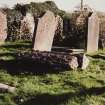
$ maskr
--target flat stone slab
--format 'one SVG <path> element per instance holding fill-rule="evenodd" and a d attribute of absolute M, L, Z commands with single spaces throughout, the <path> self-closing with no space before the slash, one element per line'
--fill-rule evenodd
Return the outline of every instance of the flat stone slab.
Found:
<path fill-rule="evenodd" d="M 43 51 L 45 52 L 36 51 L 32 51 L 34 52 L 23 52 L 18 54 L 17 59 L 19 59 L 19 61 L 23 60 L 25 62 L 29 62 L 29 60 L 34 67 L 36 64 L 40 64 L 38 65 L 41 66 L 43 64 L 47 66 L 48 68 L 49 66 L 55 69 L 56 67 L 56 70 L 60 68 L 61 69 L 67 69 L 71 70 L 72 69 L 76 70 L 78 68 L 84 69 L 83 70 L 87 68 L 89 64 L 89 60 L 85 54 L 71 54 L 67 53 L 55 52 L 49 52 Z"/>

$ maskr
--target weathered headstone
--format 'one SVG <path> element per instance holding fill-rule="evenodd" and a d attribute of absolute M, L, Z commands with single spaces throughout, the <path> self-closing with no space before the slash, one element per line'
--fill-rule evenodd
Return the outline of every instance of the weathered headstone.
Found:
<path fill-rule="evenodd" d="M 7 17 L 5 13 L 1 10 L 0 11 L 0 41 L 5 41 L 5 40 L 7 37 Z"/>
<path fill-rule="evenodd" d="M 35 35 L 35 42 L 32 43 L 34 43 L 33 48 L 33 50 L 44 51 L 51 51 L 53 40 L 55 33 L 57 25 L 57 20 L 55 16 L 52 12 L 48 11 L 47 11 L 42 18 L 39 18 L 37 27 Z"/>
<path fill-rule="evenodd" d="M 34 18 L 31 13 L 27 13 L 26 15 L 21 22 L 20 33 L 21 37 L 24 37 L 21 39 L 32 39 L 34 31 L 35 24 L 34 19 Z"/>
<path fill-rule="evenodd" d="M 94 11 L 90 17 L 89 16 L 88 23 L 88 30 L 87 43 L 87 52 L 90 53 L 94 52 L 98 50 L 98 46 L 99 34 L 99 19 L 96 13 Z"/>

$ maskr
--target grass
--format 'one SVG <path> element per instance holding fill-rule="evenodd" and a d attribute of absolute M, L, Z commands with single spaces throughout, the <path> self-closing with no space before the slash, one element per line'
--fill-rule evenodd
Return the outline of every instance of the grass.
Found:
<path fill-rule="evenodd" d="M 31 49 L 31 43 L 27 41 L 25 42 L 20 41 L 18 42 L 7 42 L 0 47 L 0 83 L 4 83 L 16 87 L 16 89 L 15 93 L 0 93 L 0 105 L 105 105 L 105 54 L 105 50 L 97 52 L 97 53 L 89 55 L 88 56 L 91 62 L 90 63 L 89 67 L 85 70 L 81 70 L 67 71 L 67 70 L 56 72 L 44 72 L 44 67 L 42 70 L 43 72 L 38 72 L 38 68 L 34 68 L 32 69 L 34 70 L 30 71 L 31 66 L 29 65 L 22 64 L 18 64 L 16 60 L 15 55 L 18 51 L 30 51 Z"/>

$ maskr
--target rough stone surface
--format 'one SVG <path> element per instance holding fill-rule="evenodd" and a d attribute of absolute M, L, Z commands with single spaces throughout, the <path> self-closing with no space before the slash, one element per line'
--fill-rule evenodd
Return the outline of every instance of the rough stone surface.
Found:
<path fill-rule="evenodd" d="M 84 15 L 85 14 L 81 14 L 77 17 L 76 24 L 77 25 L 83 25 L 87 22 L 85 22 L 86 18 Z"/>
<path fill-rule="evenodd" d="M 72 69 L 77 69 L 78 67 L 78 61 L 77 57 L 73 56 L 72 57 L 71 61 L 69 61 L 69 67 Z"/>
<path fill-rule="evenodd" d="M 32 39 L 33 37 L 34 30 L 35 26 L 34 18 L 31 13 L 27 13 L 25 17 L 24 16 L 23 20 L 21 20 L 20 34 L 23 40 L 24 39 Z"/>
<path fill-rule="evenodd" d="M 87 68 L 89 64 L 89 60 L 87 56 L 83 53 L 79 54 L 68 53 L 62 52 L 53 52 L 55 51 L 49 52 L 44 52 L 46 51 L 42 52 L 38 51 L 34 51 L 32 52 L 26 52 L 18 53 L 17 58 L 19 61 L 19 62 L 23 60 L 23 61 L 27 62 L 31 61 L 31 65 L 32 63 L 34 67 L 36 64 L 39 64 L 39 66 L 43 65 L 43 64 L 47 66 L 48 67 L 49 67 L 56 69 L 60 69 L 58 68 L 63 69 L 72 69 L 76 70 L 78 68 L 84 69 L 83 70 Z"/>
<path fill-rule="evenodd" d="M 2 83 L 0 83 L 0 91 L 6 92 L 6 91 L 10 92 L 14 92 L 16 89 L 16 88 Z"/>
<path fill-rule="evenodd" d="M 81 13 L 80 11 L 80 15 L 77 17 L 76 22 L 77 27 L 79 24 L 80 26 L 86 24 L 87 19 L 90 13 L 91 12 L 86 11 L 88 12 L 85 11 Z"/>
<path fill-rule="evenodd" d="M 38 64 L 40 64 L 40 66 L 43 64 L 47 66 L 48 67 L 50 67 L 56 69 L 77 69 L 78 65 L 78 60 L 76 56 L 75 55 L 67 54 L 69 53 L 54 52 L 47 52 L 43 51 L 45 52 L 35 51 L 33 52 L 25 52 L 19 53 L 17 58 L 18 58 L 20 62 L 22 60 L 26 62 L 28 61 L 32 61 L 32 63 L 33 65 Z"/>
<path fill-rule="evenodd" d="M 81 69 L 86 69 L 87 68 L 89 64 L 89 60 L 86 56 L 85 53 L 83 56 L 82 65 Z"/>
<path fill-rule="evenodd" d="M 94 11 L 93 14 L 89 17 L 88 22 L 88 30 L 87 43 L 87 52 L 90 53 L 94 52 L 98 50 L 98 46 L 99 34 L 99 19 L 96 13 Z"/>
<path fill-rule="evenodd" d="M 39 18 L 37 27 L 36 32 L 35 38 L 35 42 L 32 43 L 34 43 L 33 46 L 33 50 L 44 51 L 51 51 L 52 46 L 53 42 L 53 40 L 55 33 L 57 25 L 57 20 L 55 16 L 52 12 L 48 11 L 47 11 L 42 18 Z"/>
<path fill-rule="evenodd" d="M 5 40 L 7 37 L 7 17 L 5 13 L 1 10 L 0 11 L 0 41 L 5 41 Z"/>
<path fill-rule="evenodd" d="M 83 70 L 87 68 L 89 64 L 89 60 L 87 56 L 84 54 L 77 54 L 75 55 L 78 59 L 78 66 L 79 64 L 78 68 L 84 69 Z"/>

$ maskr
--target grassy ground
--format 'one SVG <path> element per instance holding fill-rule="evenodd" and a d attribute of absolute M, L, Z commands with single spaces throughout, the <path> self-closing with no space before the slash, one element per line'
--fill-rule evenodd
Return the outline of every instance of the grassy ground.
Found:
<path fill-rule="evenodd" d="M 21 42 L 8 42 L 0 47 L 0 83 L 3 83 L 17 87 L 16 88 L 16 92 L 14 93 L 0 93 L 0 105 L 105 105 L 105 55 L 105 51 L 100 51 L 96 54 L 88 55 L 90 60 L 91 60 L 90 65 L 86 70 L 82 71 L 83 70 L 65 71 L 67 70 L 57 72 L 53 72 L 43 73 L 45 72 L 40 73 L 38 72 L 38 68 L 34 68 L 31 73 L 30 69 L 31 67 L 24 64 L 19 64 L 19 61 L 18 64 L 15 58 L 15 54 L 19 51 L 23 51 L 30 50 L 31 46 L 30 42 L 23 42 L 19 41 Z M 45 69 L 41 70 L 44 71 L 44 70 Z"/>

